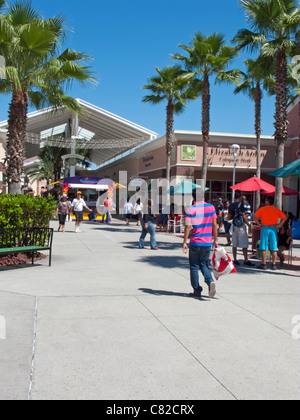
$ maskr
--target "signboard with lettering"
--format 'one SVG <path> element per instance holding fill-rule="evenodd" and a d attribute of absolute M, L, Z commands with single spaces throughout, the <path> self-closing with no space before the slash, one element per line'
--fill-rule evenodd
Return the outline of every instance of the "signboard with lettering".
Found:
<path fill-rule="evenodd" d="M 233 166 L 234 162 L 234 158 L 231 152 L 228 148 L 210 148 L 208 156 L 208 166 Z M 253 149 L 241 149 L 237 157 L 237 167 L 256 167 L 257 151 Z M 263 161 L 267 154 L 266 149 L 261 152 L 261 160 Z"/>

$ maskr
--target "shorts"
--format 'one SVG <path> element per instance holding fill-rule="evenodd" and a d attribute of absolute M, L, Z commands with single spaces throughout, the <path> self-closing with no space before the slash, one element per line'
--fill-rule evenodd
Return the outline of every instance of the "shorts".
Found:
<path fill-rule="evenodd" d="M 231 228 L 232 224 L 227 221 L 224 221 L 225 233 L 227 235 L 231 234 L 230 233 Z"/>
<path fill-rule="evenodd" d="M 83 211 L 75 211 L 76 222 L 82 222 L 83 220 Z"/>
<path fill-rule="evenodd" d="M 243 227 L 239 227 L 233 226 L 232 241 L 232 245 L 235 249 L 236 248 L 248 249 L 249 245 L 249 240 L 247 232 L 246 225 L 241 226 Z"/>
<path fill-rule="evenodd" d="M 59 220 L 59 224 L 64 226 L 66 222 L 67 215 L 65 215 L 59 214 L 58 216 Z"/>
<path fill-rule="evenodd" d="M 278 250 L 278 242 L 277 231 L 276 227 L 268 226 L 263 226 L 261 233 L 260 248 L 261 251 L 268 251 L 270 247 L 270 252 L 277 252 Z"/>

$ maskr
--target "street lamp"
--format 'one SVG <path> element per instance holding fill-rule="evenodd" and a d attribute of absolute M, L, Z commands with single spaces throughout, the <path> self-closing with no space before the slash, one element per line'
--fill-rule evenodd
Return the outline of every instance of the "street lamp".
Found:
<path fill-rule="evenodd" d="M 240 150 L 240 146 L 237 144 L 232 144 L 234 145 L 230 146 L 231 152 L 234 158 L 234 162 L 233 177 L 233 186 L 235 186 L 236 178 L 236 171 L 237 157 Z M 234 202 L 235 196 L 235 192 L 233 189 L 232 194 L 232 202 Z"/>

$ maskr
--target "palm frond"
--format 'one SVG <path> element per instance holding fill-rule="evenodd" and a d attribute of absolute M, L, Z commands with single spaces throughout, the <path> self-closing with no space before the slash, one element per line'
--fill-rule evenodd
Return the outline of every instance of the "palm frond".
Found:
<path fill-rule="evenodd" d="M 37 12 L 35 8 L 32 7 L 32 5 L 31 1 L 18 1 L 11 5 L 8 11 L 9 20 L 10 20 L 12 25 L 15 26 L 21 26 L 26 25 L 42 18 L 42 16 Z"/>

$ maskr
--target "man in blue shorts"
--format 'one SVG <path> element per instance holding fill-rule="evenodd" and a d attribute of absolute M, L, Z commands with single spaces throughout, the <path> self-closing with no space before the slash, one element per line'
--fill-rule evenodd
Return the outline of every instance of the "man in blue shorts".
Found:
<path fill-rule="evenodd" d="M 260 208 L 255 214 L 254 217 L 255 222 L 262 227 L 260 249 L 262 252 L 262 264 L 256 268 L 266 270 L 267 252 L 269 248 L 272 254 L 272 270 L 277 270 L 276 264 L 278 248 L 278 238 L 277 231 L 283 226 L 287 219 L 284 213 L 277 208 L 273 206 L 274 201 L 273 197 L 266 198 L 265 207 Z"/>

